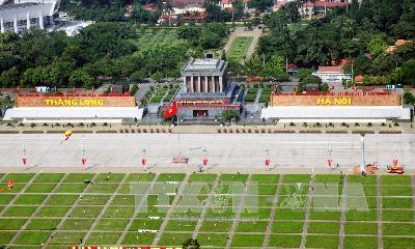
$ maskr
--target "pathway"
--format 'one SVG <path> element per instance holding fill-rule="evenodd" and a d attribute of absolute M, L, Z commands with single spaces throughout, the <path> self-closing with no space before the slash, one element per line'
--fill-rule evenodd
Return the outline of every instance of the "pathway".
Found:
<path fill-rule="evenodd" d="M 189 178 L 190 178 L 190 174 L 186 174 L 186 176 L 182 182 L 181 181 L 180 187 L 167 213 L 165 218 L 156 235 L 153 241 L 152 246 L 157 246 L 160 240 L 162 234 L 163 234 L 168 222 L 168 221 L 173 213 L 174 209 L 175 209 L 186 186 Z"/>
<path fill-rule="evenodd" d="M 120 189 L 123 185 L 125 181 L 128 177 L 130 175 L 126 174 L 125 174 L 122 180 L 119 182 L 117 187 L 111 195 L 109 199 L 106 203 L 102 209 L 100 213 L 95 219 L 93 223 L 84 237 L 82 245 L 86 245 L 85 244 L 92 232 L 93 231 L 94 231 L 98 223 L 104 215 L 106 211 L 112 202 L 115 197 L 118 193 Z"/>
<path fill-rule="evenodd" d="M 16 240 L 32 221 L 36 216 L 39 212 L 45 205 L 51 197 L 56 191 L 64 181 L 65 177 L 66 179 L 67 174 L 65 174 L 59 181 L 55 186 L 53 189 L 41 203 L 37 206 L 35 211 L 32 214 L 26 221 L 24 225 L 22 225 L 22 226 L 9 243 L 9 245 L 13 245 Z M 33 181 L 34 180 L 37 175 L 33 177 Z M 28 186 L 29 186 L 29 184 L 25 185 Z"/>
<path fill-rule="evenodd" d="M 213 197 L 214 197 L 214 192 L 217 188 L 219 184 L 219 181 L 221 174 L 217 174 L 217 176 L 213 184 L 212 188 L 204 206 L 201 214 L 199 218 L 198 219 L 197 224 L 193 233 L 192 238 L 196 239 L 197 237 L 197 235 L 201 227 L 202 223 L 205 219 L 206 214 Z"/>
<path fill-rule="evenodd" d="M 79 202 L 81 199 L 82 198 L 78 198 L 72 205 L 65 215 L 61 220 L 58 225 L 57 225 L 55 230 L 53 230 L 51 234 L 47 240 L 45 241 L 43 246 L 42 249 L 46 248 L 53 239 L 58 230 L 62 227 L 65 222 L 70 216 L 70 215 L 75 208 L 76 207 L 77 207 Z M 88 189 L 93 185 L 91 184 L 87 184 L 89 185 L 85 187 L 83 191 L 80 195 L 87 193 Z M 91 180 L 91 182 L 95 182 L 94 181 L 98 175 L 97 173 Z"/>
<path fill-rule="evenodd" d="M 268 222 L 267 227 L 265 234 L 265 237 L 263 243 L 262 248 L 265 249 L 268 247 L 270 237 L 272 230 L 272 225 L 274 221 L 276 211 L 279 197 L 280 192 L 282 187 L 283 179 L 283 175 L 280 175 L 278 181 L 272 207 L 270 217 Z"/>
<path fill-rule="evenodd" d="M 235 233 L 236 228 L 240 219 L 242 211 L 244 210 L 245 204 L 245 200 L 248 189 L 249 183 L 252 175 L 250 174 L 247 179 L 246 182 L 246 184 L 243 191 L 241 199 L 237 208 L 237 209 L 231 228 L 228 234 L 228 238 L 225 249 L 229 249 L 231 245 L 233 237 Z"/>
<path fill-rule="evenodd" d="M 120 237 L 117 242 L 117 245 L 121 245 L 121 244 L 131 227 L 135 219 L 140 211 L 142 211 L 141 209 L 146 202 L 147 202 L 147 198 L 154 188 L 155 183 L 156 183 L 159 176 L 158 173 L 154 178 L 144 194 L 143 198 L 141 199 L 139 203 L 136 203 L 136 207 L 133 215 L 129 218 L 129 222 L 128 223 L 124 229 Z"/>
<path fill-rule="evenodd" d="M 343 249 L 344 248 L 345 232 L 346 213 L 347 211 L 347 196 L 348 198 L 347 191 L 348 179 L 348 175 L 344 175 L 346 176 L 343 176 L 343 180 L 342 184 L 343 184 L 342 194 L 342 198 L 341 205 L 342 203 L 341 210 L 340 222 L 339 237 L 339 249 Z"/>
<path fill-rule="evenodd" d="M 312 207 L 312 198 L 314 186 L 315 176 L 315 174 L 312 174 L 312 177 L 310 181 L 309 192 L 307 196 L 306 204 L 305 209 L 305 214 L 304 225 L 302 231 L 302 236 L 300 248 L 305 248 L 306 242 L 307 233 L 309 224 L 310 215 Z"/>
<path fill-rule="evenodd" d="M 382 233 L 382 185 L 381 187 L 382 178 L 379 174 L 377 177 L 377 199 L 377 213 L 378 231 L 377 235 L 378 237 L 378 248 L 383 248 Z"/>

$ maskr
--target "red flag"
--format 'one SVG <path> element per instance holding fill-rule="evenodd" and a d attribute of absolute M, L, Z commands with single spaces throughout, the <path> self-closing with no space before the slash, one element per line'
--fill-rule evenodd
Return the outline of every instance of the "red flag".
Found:
<path fill-rule="evenodd" d="M 147 159 L 146 158 L 142 158 L 141 163 L 143 167 L 145 167 L 147 162 Z"/>
<path fill-rule="evenodd" d="M 22 160 L 24 165 L 26 166 L 27 162 L 27 158 L 25 156 Z"/>
<path fill-rule="evenodd" d="M 87 159 L 86 158 L 82 158 L 82 160 L 81 160 L 83 165 L 85 166 L 87 162 Z"/>
<path fill-rule="evenodd" d="M 335 86 L 333 85 L 329 87 L 329 90 L 334 90 L 335 88 Z"/>
<path fill-rule="evenodd" d="M 206 166 L 207 166 L 208 162 L 208 159 L 207 158 L 203 158 L 203 165 Z"/>
<path fill-rule="evenodd" d="M 329 158 L 327 161 L 328 163 L 328 165 L 331 169 L 332 163 L 332 159 Z"/>
<path fill-rule="evenodd" d="M 173 105 L 168 107 L 168 109 L 164 112 L 164 116 L 167 120 L 168 119 L 172 117 L 177 114 L 177 106 L 175 101 L 173 101 Z"/>
<path fill-rule="evenodd" d="M 266 159 L 265 160 L 265 165 L 268 166 L 270 165 L 270 159 L 268 158 Z"/>

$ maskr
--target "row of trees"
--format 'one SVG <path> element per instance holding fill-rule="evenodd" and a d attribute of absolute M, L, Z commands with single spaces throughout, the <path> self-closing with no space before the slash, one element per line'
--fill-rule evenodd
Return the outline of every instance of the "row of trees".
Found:
<path fill-rule="evenodd" d="M 186 41 L 186 45 L 171 45 L 155 46 L 147 50 L 140 50 L 135 41 L 146 32 L 137 31 L 137 26 L 131 23 L 117 22 L 119 23 L 98 23 L 87 27 L 74 37 L 67 37 L 63 31 L 57 32 L 49 32 L 42 30 L 31 30 L 24 32 L 21 37 L 9 32 L 0 35 L 1 42 L 0 53 L 0 84 L 4 87 L 11 87 L 20 86 L 25 87 L 39 85 L 81 87 L 91 88 L 98 85 L 101 80 L 120 79 L 138 80 L 151 77 L 156 80 L 169 77 L 180 77 L 180 69 L 190 56 L 199 57 L 203 55 L 204 49 L 218 49 L 224 42 L 223 38 L 228 36 L 229 31 L 226 25 L 218 23 L 199 25 L 192 24 L 181 26 L 177 31 L 178 38 Z"/>
<path fill-rule="evenodd" d="M 343 8 L 337 8 L 330 12 L 323 18 L 306 22 L 300 21 L 300 14 L 297 10 L 302 1 L 290 3 L 277 12 L 265 17 L 264 20 L 271 30 L 270 34 L 260 40 L 258 52 L 265 55 L 268 62 L 276 53 L 287 58 L 288 62 L 297 64 L 302 67 L 315 68 L 321 65 L 332 65 L 340 59 L 345 58 L 350 62 L 346 70 L 351 71 L 352 63 L 355 75 L 369 75 L 384 76 L 391 82 L 397 82 L 410 83 L 415 82 L 415 77 L 406 77 L 413 74 L 412 70 L 415 56 L 415 43 L 410 43 L 397 47 L 393 53 L 385 53 L 388 46 L 393 45 L 397 39 L 415 39 L 415 2 L 408 0 L 398 0 L 394 1 L 384 0 L 374 1 L 362 0 L 360 4 L 354 0 L 351 6 Z"/>
<path fill-rule="evenodd" d="M 121 21 L 124 22 L 132 21 L 138 23 L 154 24 L 162 14 L 172 14 L 174 11 L 171 0 L 119 0 L 109 1 L 105 0 L 101 1 L 85 0 L 62 0 L 61 9 L 80 19 L 109 22 Z M 232 1 L 233 10 L 223 10 L 218 3 L 220 2 L 213 0 L 204 2 L 204 6 L 206 15 L 205 20 L 208 22 L 220 22 L 238 20 L 244 15 L 244 5 L 242 1 Z M 268 7 L 271 0 L 252 0 L 252 6 L 261 9 Z M 153 10 L 146 10 L 143 6 L 147 4 L 150 4 L 155 7 Z M 131 11 L 127 10 L 126 6 L 132 6 Z"/>
<path fill-rule="evenodd" d="M 138 52 L 139 48 L 132 41 L 138 38 L 139 34 L 133 25 L 128 23 L 99 23 L 87 27 L 74 37 L 67 37 L 64 32 L 50 32 L 42 30 L 31 30 L 24 33 L 21 37 L 9 32 L 0 35 L 1 42 L 0 53 L 0 83 L 2 87 L 31 86 L 39 85 L 60 86 L 71 86 L 91 88 L 101 80 L 112 78 L 131 78 L 136 80 L 153 76 L 157 79 L 165 77 L 176 77 L 180 75 L 179 68 L 187 59 L 187 46 L 170 46 L 156 47 L 144 52 Z"/>

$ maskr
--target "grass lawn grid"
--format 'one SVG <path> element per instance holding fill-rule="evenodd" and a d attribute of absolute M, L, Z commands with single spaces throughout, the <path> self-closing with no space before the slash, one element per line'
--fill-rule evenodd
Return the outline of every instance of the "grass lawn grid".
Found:
<path fill-rule="evenodd" d="M 386 178 L 384 186 L 382 181 L 383 222 L 382 227 L 384 248 L 415 248 L 415 239 L 410 237 L 415 233 L 415 215 L 413 211 L 412 188 L 408 178 L 400 178 L 401 182 L 391 178 Z M 254 213 L 244 209 L 241 213 L 241 220 L 237 223 L 230 247 L 261 248 L 279 175 L 251 175 L 251 184 L 258 183 L 258 196 L 251 196 L 258 199 L 259 208 Z M 268 247 L 299 248 L 301 241 L 301 235 L 304 224 L 305 209 L 280 207 L 281 202 L 294 195 L 290 189 L 297 189 L 297 183 L 304 185 L 300 196 L 308 194 L 309 175 L 285 175 L 283 181 L 289 188 L 280 197 L 272 227 Z M 79 191 L 52 194 L 45 206 L 41 208 L 39 212 L 15 241 L 17 247 L 34 248 L 47 240 L 62 218 L 79 197 Z M 50 246 L 60 247 L 79 244 L 79 240 L 84 236 L 112 194 L 111 189 L 102 193 L 98 192 L 86 193 L 50 242 Z M 376 197 L 371 197 L 371 188 L 375 188 L 376 180 L 371 179 L 361 181 L 352 177 L 349 182 L 362 184 L 365 192 L 369 192 L 368 203 L 369 211 L 349 210 L 346 215 L 344 248 L 364 249 L 377 247 L 377 222 Z M 60 174 L 51 174 L 50 180 L 43 172 L 35 178 L 31 186 L 36 186 L 33 192 L 26 191 L 15 199 L 13 209 L 6 210 L 0 220 L 0 243 L 7 244 L 21 226 L 36 208 L 47 196 L 51 192 L 38 192 L 36 188 L 47 190 L 50 184 L 54 186 L 64 176 Z M 106 245 L 115 244 L 134 212 L 135 204 L 135 196 L 124 194 L 115 197 L 85 244 L 101 244 Z M 205 219 L 203 219 L 197 238 L 201 245 L 209 249 L 225 247 L 232 220 L 236 214 L 232 209 L 232 203 L 226 203 L 218 213 L 217 206 L 209 203 Z M 311 210 L 306 240 L 306 248 L 337 248 L 339 241 L 338 235 L 340 227 L 340 212 L 325 212 L 318 210 Z M 185 239 L 190 238 L 195 228 L 202 209 L 192 210 L 185 213 L 174 211 L 159 242 L 159 246 L 179 246 Z M 163 221 L 148 219 L 146 215 L 136 217 L 123 240 L 122 245 L 149 245 L 154 241 L 155 233 L 138 233 L 140 229 L 158 230 Z M 99 185 L 118 185 L 124 174 L 112 174 L 108 181 L 107 174 L 99 174 L 93 184 Z M 195 174 L 190 176 L 189 183 L 201 183 L 211 186 L 218 176 L 214 174 Z M 228 182 L 242 183 L 244 186 L 249 175 L 223 174 L 218 181 L 224 185 Z M 68 186 L 84 184 L 82 180 L 95 174 L 69 174 L 64 181 Z M 153 181 L 155 174 L 129 174 L 124 183 Z M 157 181 L 181 182 L 184 178 L 185 174 L 161 174 Z M 315 179 L 316 183 L 342 183 L 338 176 L 317 175 Z M 7 204 L 15 196 L 8 193 L 0 197 L 0 204 Z M 196 198 L 205 198 L 214 189 L 208 188 Z M 158 198 L 155 194 L 149 201 L 152 207 L 156 207 Z M 31 179 L 27 176 L 17 175 L 17 179 L 24 180 Z M 227 191 L 222 191 L 216 196 L 226 195 Z M 396 196 L 399 192 L 403 196 Z"/>

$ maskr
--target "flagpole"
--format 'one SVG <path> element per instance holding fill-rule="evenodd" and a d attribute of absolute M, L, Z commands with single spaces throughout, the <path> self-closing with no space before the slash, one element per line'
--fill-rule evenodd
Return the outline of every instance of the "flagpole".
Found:
<path fill-rule="evenodd" d="M 23 150 L 23 160 L 26 160 L 26 154 L 27 148 L 26 150 L 26 145 L 24 145 Z M 26 165 L 27 161 L 25 164 L 24 162 L 25 170 L 27 168 Z"/>

